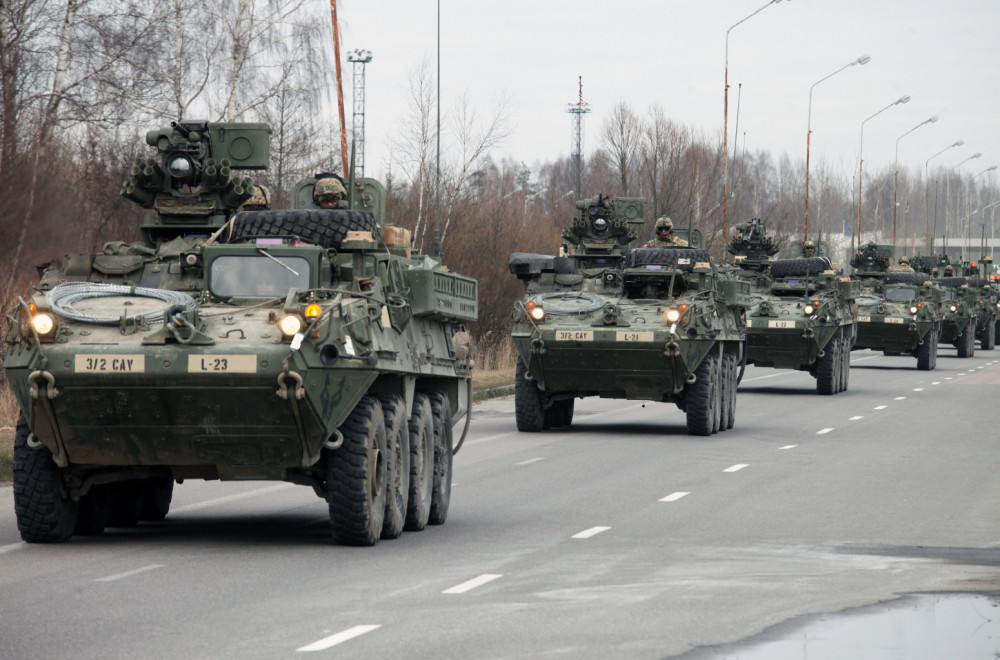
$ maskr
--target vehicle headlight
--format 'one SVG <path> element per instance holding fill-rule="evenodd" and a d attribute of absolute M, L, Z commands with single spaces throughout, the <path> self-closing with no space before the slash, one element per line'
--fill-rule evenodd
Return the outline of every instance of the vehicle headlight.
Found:
<path fill-rule="evenodd" d="M 679 320 L 680 316 L 680 311 L 676 309 L 672 308 L 667 310 L 666 315 L 666 320 L 671 323 L 675 323 Z"/>
<path fill-rule="evenodd" d="M 542 321 L 545 317 L 545 309 L 532 301 L 527 304 L 526 307 L 527 312 L 530 318 L 535 321 Z"/>
<path fill-rule="evenodd" d="M 53 317 L 46 313 L 38 313 L 31 317 L 31 324 L 36 333 L 41 336 L 49 335 L 55 329 L 55 321 Z"/>
<path fill-rule="evenodd" d="M 951 305 L 950 304 L 949 309 L 952 312 L 956 312 L 957 310 L 957 306 L 955 305 Z"/>
<path fill-rule="evenodd" d="M 285 337 L 291 337 L 300 331 L 302 327 L 302 320 L 296 315 L 290 314 L 281 318 L 278 323 L 279 328 Z"/>
<path fill-rule="evenodd" d="M 806 304 L 803 310 L 806 315 L 812 315 L 815 310 L 815 308 L 810 304 Z"/>
<path fill-rule="evenodd" d="M 913 314 L 917 314 L 919 310 L 919 308 L 915 305 L 914 305 L 909 308 L 910 313 Z"/>

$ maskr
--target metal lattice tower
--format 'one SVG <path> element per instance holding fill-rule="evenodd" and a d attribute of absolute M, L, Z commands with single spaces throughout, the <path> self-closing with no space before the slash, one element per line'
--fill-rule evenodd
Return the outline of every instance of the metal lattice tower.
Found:
<path fill-rule="evenodd" d="M 573 131 L 573 147 L 572 154 L 575 185 L 575 191 L 578 196 L 582 194 L 583 145 L 583 115 L 592 111 L 589 105 L 583 101 L 582 90 L 582 76 L 579 76 L 579 95 L 578 102 L 569 104 L 567 112 L 573 115 L 572 121 Z"/>
<path fill-rule="evenodd" d="M 366 64 L 372 61 L 372 52 L 365 50 L 354 50 L 349 52 L 347 58 L 353 65 L 353 110 L 352 123 L 354 147 L 355 170 L 354 175 L 356 179 L 364 176 L 365 154 L 365 78 Z"/>

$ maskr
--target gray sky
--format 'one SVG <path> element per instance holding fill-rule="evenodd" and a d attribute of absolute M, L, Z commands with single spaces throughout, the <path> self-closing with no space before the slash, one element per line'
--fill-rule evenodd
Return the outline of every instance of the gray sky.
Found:
<path fill-rule="evenodd" d="M 892 165 L 898 138 L 934 114 L 941 118 L 912 132 L 899 142 L 899 165 L 922 170 L 926 160 L 959 139 L 966 143 L 934 158 L 930 168 L 954 166 L 977 151 L 983 157 L 963 163 L 959 171 L 974 176 L 1000 161 L 1000 98 L 997 69 L 1000 64 L 1000 0 L 779 0 L 731 31 L 729 39 L 729 146 L 737 139 L 750 150 L 764 149 L 804 163 L 810 86 L 865 53 L 873 59 L 866 65 L 849 67 L 816 87 L 813 94 L 811 170 L 822 164 L 850 177 L 857 170 L 862 121 L 908 93 L 913 100 L 886 110 L 864 125 L 865 173 Z M 643 117 L 651 106 L 659 103 L 670 118 L 708 134 L 722 136 L 726 30 L 764 5 L 767 0 L 511 0 L 490 3 L 466 0 L 441 0 L 442 109 L 446 115 L 463 93 L 482 116 L 488 115 L 497 98 L 504 95 L 511 104 L 511 135 L 493 155 L 535 163 L 570 155 L 572 121 L 565 109 L 577 99 L 577 77 L 583 75 L 583 96 L 593 111 L 585 119 L 584 152 L 591 155 L 599 146 L 598 127 L 616 103 L 624 100 Z M 434 67 L 436 39 L 436 0 L 341 0 L 339 6 L 348 123 L 351 111 L 351 77 L 345 54 L 354 48 L 373 51 L 366 87 L 366 174 L 384 176 L 390 140 L 407 109 L 409 73 L 426 57 Z"/>

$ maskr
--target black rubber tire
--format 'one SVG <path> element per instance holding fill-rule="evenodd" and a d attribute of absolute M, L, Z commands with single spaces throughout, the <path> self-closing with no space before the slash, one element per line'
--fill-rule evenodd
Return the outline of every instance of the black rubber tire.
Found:
<path fill-rule="evenodd" d="M 973 357 L 975 346 L 975 325 L 974 321 L 970 321 L 963 331 L 956 340 L 955 344 L 957 351 L 957 357 L 962 358 L 966 358 Z"/>
<path fill-rule="evenodd" d="M 895 284 L 897 283 L 915 285 L 920 285 L 932 279 L 929 274 L 916 272 L 912 273 L 908 272 L 887 272 L 884 277 L 883 281 L 890 284 Z"/>
<path fill-rule="evenodd" d="M 389 394 L 380 394 L 386 434 L 386 456 L 387 478 L 386 504 L 381 534 L 381 539 L 396 539 L 403 533 L 407 512 L 407 501 L 409 493 L 410 461 L 409 433 L 405 402 L 401 396 Z"/>
<path fill-rule="evenodd" d="M 720 431 L 728 430 L 733 428 L 735 423 L 736 405 L 736 398 L 738 370 L 738 361 L 735 353 L 729 352 L 723 354 L 722 370 L 724 389 L 726 393 L 724 398 L 725 402 L 723 410 L 723 420 L 720 424 Z"/>
<path fill-rule="evenodd" d="M 952 276 L 948 277 L 944 277 L 934 278 L 934 282 L 944 287 L 959 287 L 964 284 L 967 284 L 967 278 L 960 276 Z"/>
<path fill-rule="evenodd" d="M 713 373 L 714 384 L 713 388 L 716 400 L 712 418 L 712 434 L 718 433 L 722 427 L 722 408 L 725 402 L 724 391 L 724 380 L 722 376 L 722 370 L 723 366 L 721 357 L 716 353 L 715 358 L 717 365 Z"/>
<path fill-rule="evenodd" d="M 840 392 L 846 392 L 849 386 L 851 350 L 850 339 L 849 337 L 843 337 L 841 340 L 842 363 L 841 378 L 841 383 Z"/>
<path fill-rule="evenodd" d="M 632 249 L 626 254 L 624 268 L 631 268 L 648 265 L 657 265 L 672 266 L 684 271 L 691 271 L 697 262 L 711 263 L 710 253 L 706 250 L 694 248 L 679 247 L 669 248 L 643 248 Z"/>
<path fill-rule="evenodd" d="M 103 533 L 107 525 L 108 509 L 107 491 L 105 486 L 100 485 L 91 487 L 89 492 L 80 499 L 78 515 L 73 534 L 83 536 L 95 536 Z"/>
<path fill-rule="evenodd" d="M 13 469 L 13 489 L 15 513 L 18 527 L 22 540 L 29 543 L 49 543 L 64 542 L 72 536 L 78 515 L 79 504 L 65 496 L 61 479 L 61 470 L 54 462 L 51 452 L 45 447 L 33 449 L 26 444 L 30 431 L 22 412 L 17 422 L 14 446 Z"/>
<path fill-rule="evenodd" d="M 151 521 L 158 522 L 164 520 L 169 512 L 174 486 L 174 479 L 168 476 L 148 478 L 145 483 L 145 493 L 139 519 L 141 521 Z"/>
<path fill-rule="evenodd" d="M 138 524 L 144 506 L 145 494 L 145 485 L 144 480 L 128 480 L 108 485 L 108 513 L 107 526 L 112 527 L 121 527 L 125 528 L 134 527 Z"/>
<path fill-rule="evenodd" d="M 427 526 L 432 498 L 434 463 L 434 440 L 433 415 L 429 398 L 426 394 L 417 392 L 414 396 L 412 414 L 409 421 L 410 472 L 406 519 L 404 529 L 408 531 L 421 531 Z"/>
<path fill-rule="evenodd" d="M 575 400 L 573 399 L 568 399 L 560 402 L 560 426 L 567 427 L 571 426 L 574 414 Z"/>
<path fill-rule="evenodd" d="M 713 421 L 716 417 L 714 406 L 718 398 L 715 392 L 715 387 L 718 381 L 714 376 L 719 367 L 716 354 L 710 352 L 702 361 L 694 371 L 696 379 L 694 383 L 689 383 L 686 388 L 686 406 L 687 428 L 691 434 L 701 436 L 710 436 L 713 432 Z"/>
<path fill-rule="evenodd" d="M 988 322 L 986 327 L 981 334 L 980 339 L 980 346 L 981 350 L 993 350 L 995 347 L 996 338 L 995 333 L 996 331 L 995 322 L 992 321 Z"/>
<path fill-rule="evenodd" d="M 917 369 L 923 371 L 928 371 L 933 370 L 936 366 L 936 357 L 938 341 L 938 334 L 936 329 L 931 329 L 925 336 L 923 342 L 917 347 Z"/>
<path fill-rule="evenodd" d="M 788 259 L 777 260 L 771 263 L 771 276 L 777 278 L 795 276 L 814 276 L 819 275 L 822 271 L 832 269 L 832 265 L 828 259 L 824 257 L 809 257 L 811 258 Z"/>
<path fill-rule="evenodd" d="M 346 236 L 348 231 L 367 231 L 374 232 L 377 228 L 377 223 L 372 212 L 340 209 L 297 209 L 295 210 L 265 210 L 240 212 L 234 217 L 232 231 L 229 242 L 237 242 L 246 239 L 264 236 L 295 236 L 326 248 L 337 248 Z"/>
<path fill-rule="evenodd" d="M 446 392 L 437 390 L 429 393 L 434 423 L 434 466 L 432 498 L 428 523 L 432 525 L 441 525 L 446 521 L 450 505 L 453 459 L 453 427 L 450 400 Z"/>
<path fill-rule="evenodd" d="M 326 483 L 332 534 L 337 541 L 346 545 L 373 546 L 379 541 L 383 524 L 387 486 L 386 451 L 386 431 L 380 402 L 375 397 L 365 395 L 358 403 L 340 428 L 344 438 L 342 446 L 328 453 Z"/>
<path fill-rule="evenodd" d="M 518 357 L 515 378 L 515 419 L 518 431 L 523 432 L 537 432 L 545 429 L 545 412 L 542 405 L 540 392 L 536 380 L 527 380 L 527 367 L 520 356 Z"/>
<path fill-rule="evenodd" d="M 837 393 L 838 377 L 838 371 L 837 367 L 838 363 L 841 359 L 840 350 L 840 345 L 835 338 L 827 343 L 822 356 L 817 359 L 816 366 L 816 384 L 817 392 L 822 395 L 831 395 Z"/>

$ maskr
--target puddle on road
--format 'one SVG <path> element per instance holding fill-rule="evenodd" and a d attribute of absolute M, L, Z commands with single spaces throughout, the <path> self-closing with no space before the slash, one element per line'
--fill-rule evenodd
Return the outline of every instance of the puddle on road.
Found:
<path fill-rule="evenodd" d="M 840 613 L 810 617 L 778 626 L 742 643 L 695 652 L 692 657 L 716 660 L 856 660 L 941 660 L 945 659 L 994 660 L 1000 658 L 1000 597 L 975 594 L 923 594 L 904 597 L 898 600 Z"/>

